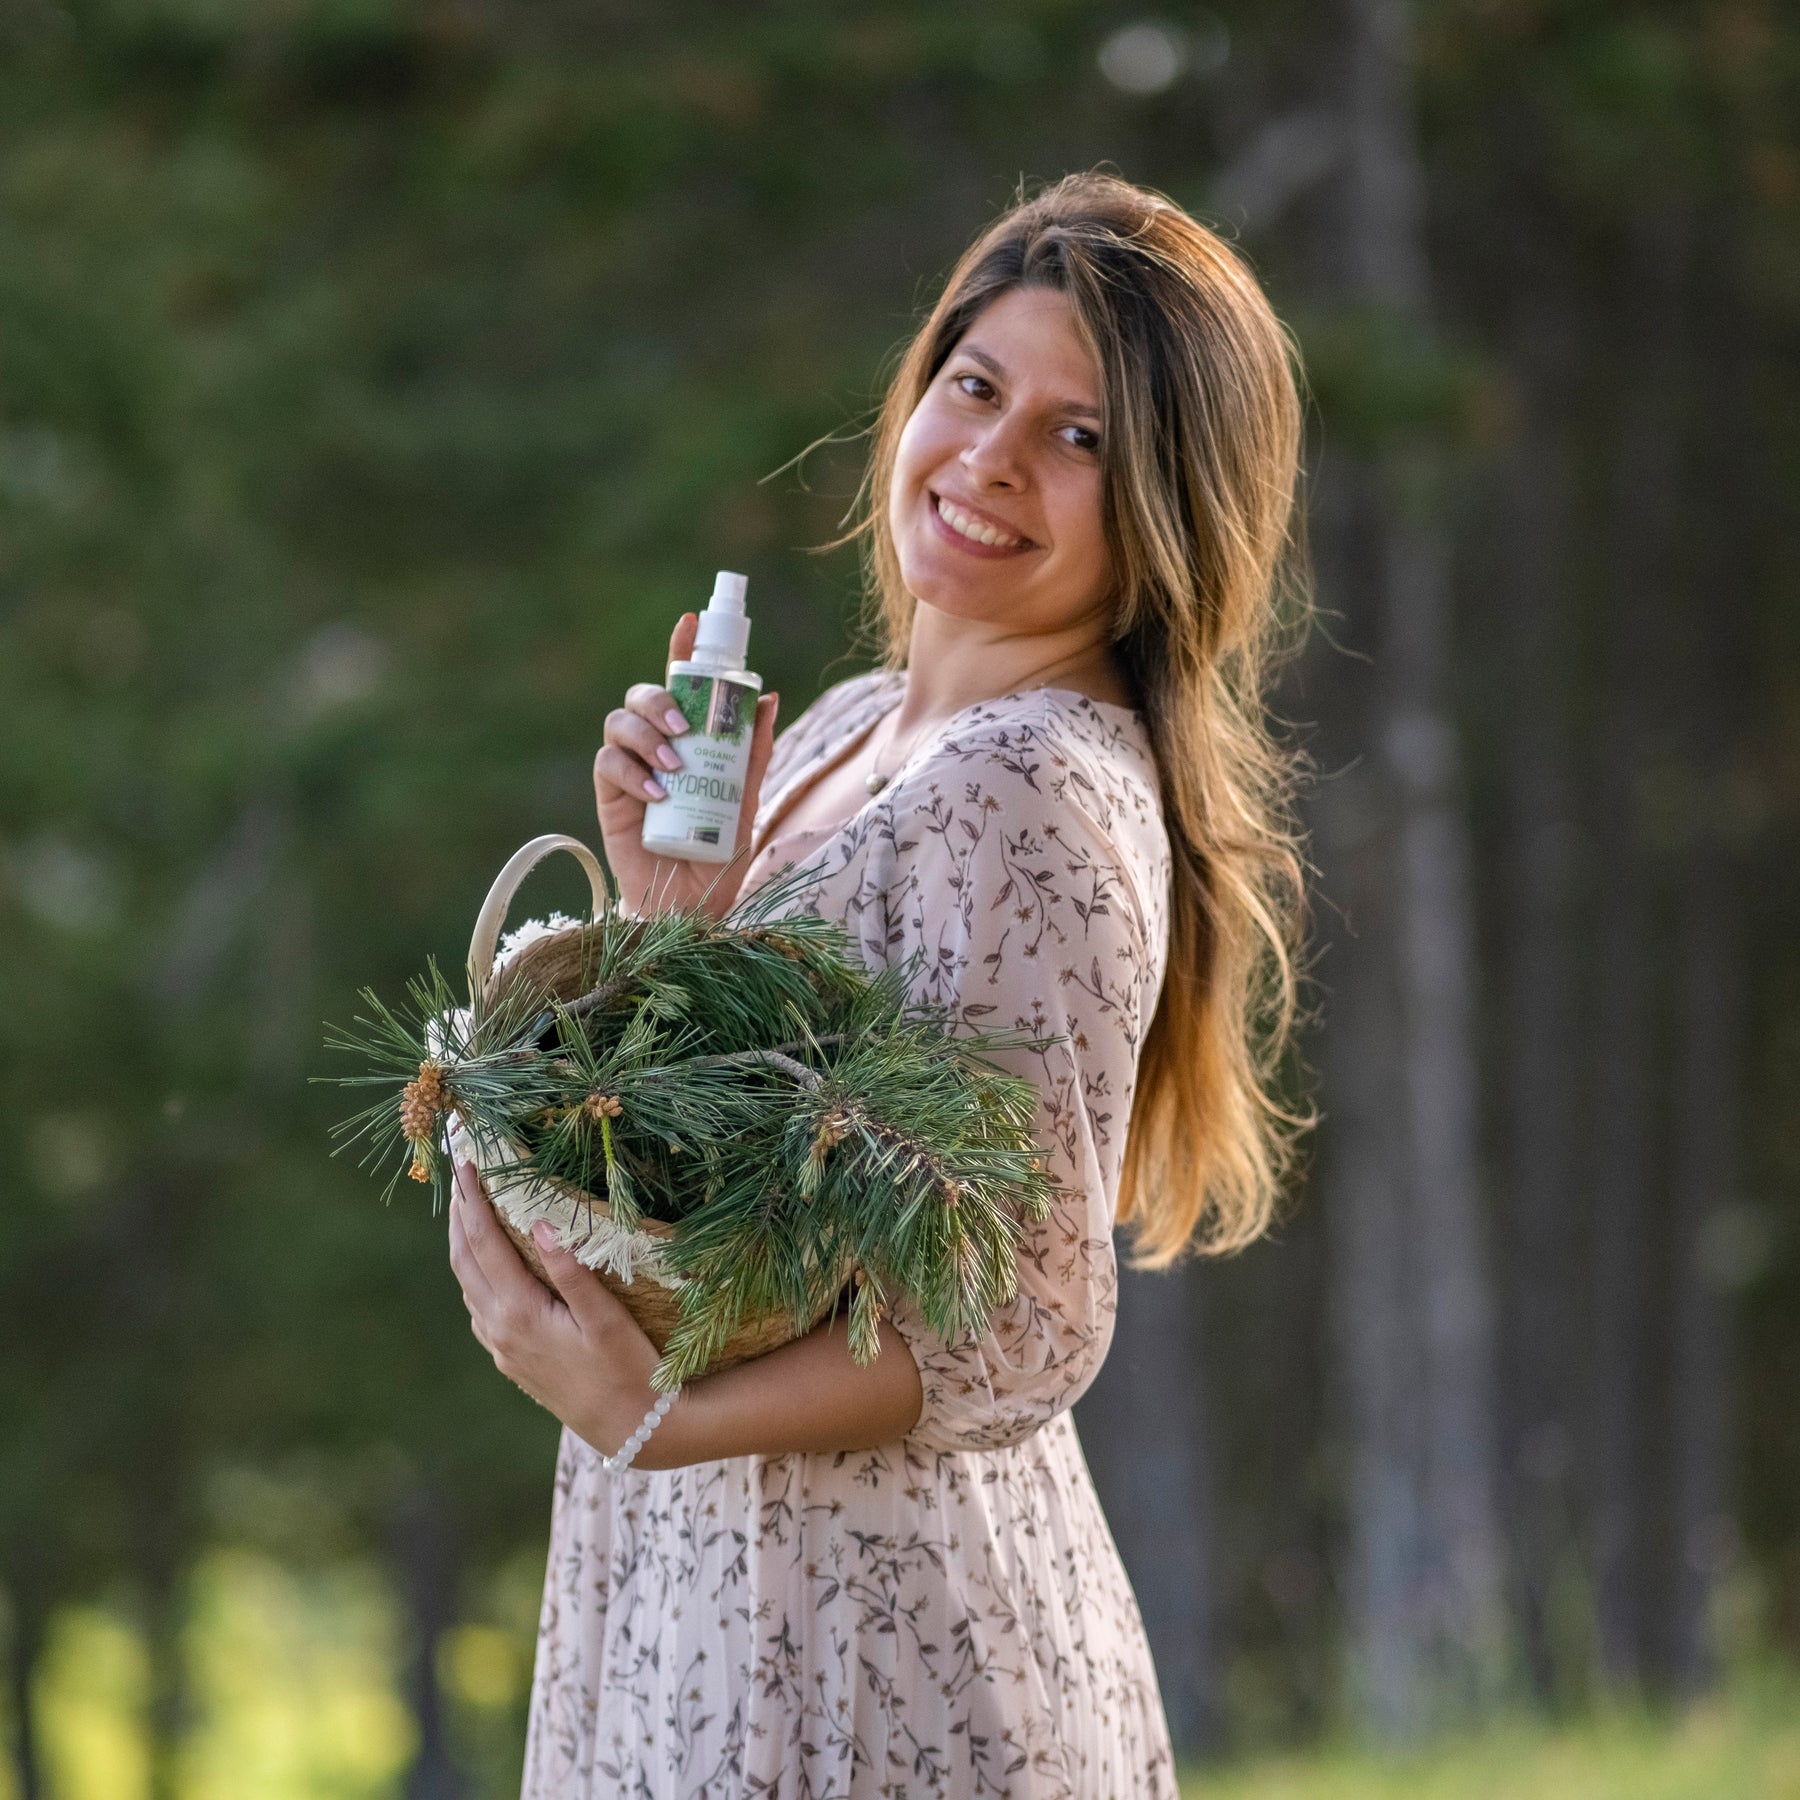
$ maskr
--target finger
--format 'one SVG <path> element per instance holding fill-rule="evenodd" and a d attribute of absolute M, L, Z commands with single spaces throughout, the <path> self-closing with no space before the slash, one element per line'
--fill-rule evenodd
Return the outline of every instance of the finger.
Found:
<path fill-rule="evenodd" d="M 672 731 L 660 718 L 652 718 L 636 710 L 620 708 L 607 715 L 602 742 L 634 754 L 646 767 L 646 773 L 653 767 L 672 772 L 683 766 L 683 757 L 669 741 Z"/>
<path fill-rule="evenodd" d="M 656 684 L 640 683 L 628 688 L 624 700 L 625 710 L 649 723 L 662 735 L 677 736 L 689 730 L 689 723 L 675 698 L 667 688 Z"/>
<path fill-rule="evenodd" d="M 472 1168 L 467 1162 L 458 1162 L 453 1169 L 453 1186 L 449 1211 L 450 1260 L 467 1297 L 479 1299 L 489 1296 L 489 1285 L 474 1258 L 466 1227 L 468 1194 L 465 1188 L 464 1170 Z"/>
<path fill-rule="evenodd" d="M 463 1223 L 463 1217 L 467 1210 L 467 1204 L 458 1195 L 453 1197 L 450 1209 L 450 1260 L 466 1304 L 472 1312 L 492 1306 L 493 1298 L 491 1286 L 474 1257 Z"/>
<path fill-rule="evenodd" d="M 544 1299 L 543 1286 L 527 1268 L 493 1214 L 491 1202 L 472 1164 L 461 1164 L 458 1170 L 464 1194 L 464 1229 L 474 1260 L 491 1289 L 493 1311 L 503 1314 L 510 1312 L 522 1320 L 541 1307 Z"/>
<path fill-rule="evenodd" d="M 672 631 L 669 646 L 669 661 L 686 660 L 691 657 L 697 635 L 698 613 L 684 611 Z"/>
<path fill-rule="evenodd" d="M 604 833 L 633 832 L 640 828 L 643 813 L 649 797 L 644 783 L 648 777 L 641 764 L 613 746 L 603 745 L 596 755 L 593 774 L 596 802 Z"/>
<path fill-rule="evenodd" d="M 613 1308 L 620 1304 L 607 1291 L 597 1275 L 580 1263 L 574 1253 L 560 1244 L 555 1230 L 548 1221 L 539 1220 L 531 1230 L 546 1273 L 584 1334 L 610 1321 Z"/>
<path fill-rule="evenodd" d="M 667 797 L 660 785 L 651 779 L 650 770 L 640 759 L 616 745 L 608 744 L 597 755 L 595 766 L 596 795 L 601 806 L 613 806 L 628 801 L 641 806 Z"/>

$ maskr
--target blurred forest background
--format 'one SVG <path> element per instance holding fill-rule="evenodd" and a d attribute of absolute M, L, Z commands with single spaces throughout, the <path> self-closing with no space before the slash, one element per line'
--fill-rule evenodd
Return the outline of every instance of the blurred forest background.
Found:
<path fill-rule="evenodd" d="M 1078 1422 L 1149 1622 L 1174 1728 L 1196 1759 L 1299 1755 L 1274 1791 L 1298 1795 L 1318 1745 L 1409 1746 L 1492 1720 L 1581 1720 L 1708 1697 L 1800 1653 L 1800 930 L 1800 11 L 1772 0 L 1292 0 L 1192 5 L 645 0 L 5 0 L 0 6 L 0 1236 L 0 1793 L 38 1797 L 499 1796 L 515 1789 L 556 1432 L 472 1343 L 429 1209 L 327 1158 L 322 1022 L 461 946 L 492 873 L 524 837 L 554 828 L 597 840 L 588 774 L 603 718 L 721 566 L 749 571 L 755 661 L 791 719 L 853 671 L 854 562 L 803 552 L 831 535 L 861 466 L 853 437 L 768 481 L 808 441 L 864 421 L 886 358 L 965 241 L 1028 179 L 1107 161 L 1212 219 L 1243 245 L 1299 339 L 1313 391 L 1311 534 L 1323 618 L 1279 698 L 1320 769 L 1307 804 L 1321 880 L 1311 1069 L 1326 1122 L 1284 1228 L 1238 1260 L 1127 1278 L 1116 1347 Z M 1788 1737 L 1783 1785 L 1756 1756 L 1681 1793 L 1800 1793 L 1800 1742 Z"/>

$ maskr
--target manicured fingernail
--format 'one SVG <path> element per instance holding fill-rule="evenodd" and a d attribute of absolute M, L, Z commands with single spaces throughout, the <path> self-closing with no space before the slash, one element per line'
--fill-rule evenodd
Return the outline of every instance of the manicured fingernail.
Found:
<path fill-rule="evenodd" d="M 556 1242 L 554 1229 L 548 1221 L 540 1220 L 532 1226 L 532 1235 L 541 1250 L 549 1250 L 554 1248 Z"/>
<path fill-rule="evenodd" d="M 671 734 L 677 734 L 688 730 L 688 725 L 684 715 L 678 709 L 672 708 L 665 713 L 665 723 Z"/>
<path fill-rule="evenodd" d="M 667 797 L 664 789 L 653 779 L 646 778 L 643 784 L 643 788 L 647 798 L 654 800 L 660 800 Z"/>
<path fill-rule="evenodd" d="M 679 769 L 682 765 L 680 757 L 669 745 L 665 744 L 659 746 L 657 750 L 657 760 L 663 768 L 672 771 Z"/>

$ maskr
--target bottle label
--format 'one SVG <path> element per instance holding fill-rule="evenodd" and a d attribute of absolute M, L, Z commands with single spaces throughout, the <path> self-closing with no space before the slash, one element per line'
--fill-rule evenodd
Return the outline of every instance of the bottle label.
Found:
<path fill-rule="evenodd" d="M 685 766 L 677 771 L 656 773 L 670 800 L 651 805 L 646 817 L 645 840 L 717 848 L 729 855 L 735 847 L 735 833 L 742 802 L 758 693 L 756 687 L 715 676 L 676 674 L 666 684 L 690 729 L 672 741 Z"/>

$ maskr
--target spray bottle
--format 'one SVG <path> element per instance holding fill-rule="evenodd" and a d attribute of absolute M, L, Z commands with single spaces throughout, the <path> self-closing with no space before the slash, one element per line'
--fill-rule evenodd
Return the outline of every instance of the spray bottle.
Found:
<path fill-rule="evenodd" d="M 669 662 L 666 684 L 690 729 L 673 740 L 684 767 L 655 775 L 670 798 L 646 806 L 642 845 L 659 856 L 721 864 L 733 858 L 762 677 L 743 667 L 751 627 L 745 611 L 746 576 L 721 570 L 707 608 L 700 614 L 692 657 Z"/>

